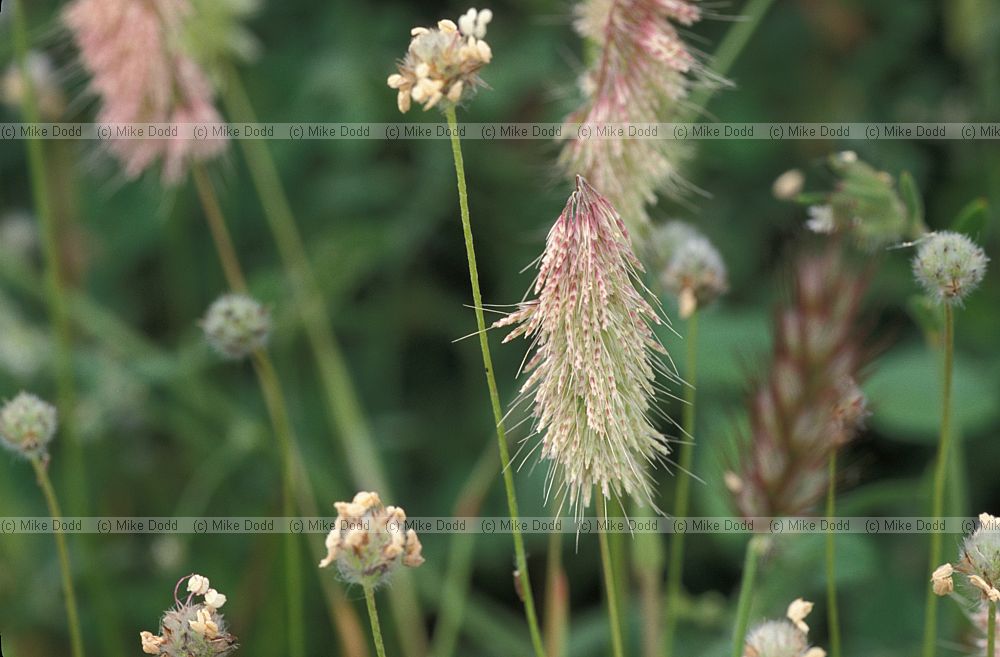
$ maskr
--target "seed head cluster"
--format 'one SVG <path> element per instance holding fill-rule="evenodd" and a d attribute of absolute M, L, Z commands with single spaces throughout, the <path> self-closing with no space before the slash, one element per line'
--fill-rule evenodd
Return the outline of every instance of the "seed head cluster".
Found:
<path fill-rule="evenodd" d="M 161 620 L 158 635 L 145 630 L 140 633 L 141 648 L 145 654 L 173 657 L 224 657 L 233 653 L 238 647 L 236 638 L 227 632 L 224 618 L 218 611 L 227 601 L 226 596 L 211 588 L 208 578 L 194 574 L 181 579 L 175 588 L 175 606 L 165 612 Z M 182 601 L 177 596 L 177 591 L 186 579 L 188 596 Z"/>
<path fill-rule="evenodd" d="M 457 25 L 451 20 L 440 20 L 435 28 L 417 27 L 411 30 L 412 39 L 406 54 L 398 63 L 398 72 L 388 77 L 388 87 L 397 90 L 397 102 L 400 112 L 406 113 L 415 101 L 425 108 L 455 106 L 468 98 L 483 84 L 478 72 L 493 59 L 491 48 L 485 40 L 487 25 L 492 21 L 492 11 L 470 9 L 459 20 Z"/>
<path fill-rule="evenodd" d="M 249 296 L 238 294 L 227 294 L 216 300 L 209 308 L 201 324 L 208 343 L 219 353 L 229 359 L 241 359 L 247 357 L 256 350 L 266 346 L 270 334 L 271 326 L 270 315 L 266 308 Z"/>
<path fill-rule="evenodd" d="M 923 288 L 939 303 L 958 305 L 979 285 L 985 276 L 988 260 L 983 249 L 966 236 L 957 232 L 944 231 L 932 234 L 922 241 L 913 260 L 912 266 L 914 275 Z"/>
<path fill-rule="evenodd" d="M 668 454 L 667 442 L 650 420 L 657 371 L 676 382 L 677 375 L 663 366 L 655 354 L 666 353 L 650 327 L 662 321 L 648 300 L 638 274 L 643 269 L 633 251 L 625 225 L 609 201 L 580 176 L 576 188 L 549 233 L 533 289 L 537 298 L 522 303 L 519 309 L 494 325 L 515 327 L 504 342 L 524 335 L 533 350 L 524 369 L 528 373 L 515 406 L 527 401 L 532 406 L 533 432 L 542 435 L 541 458 L 551 462 L 546 485 L 546 498 L 552 491 L 569 502 L 570 509 L 579 514 L 588 506 L 595 486 L 603 496 L 629 494 L 642 504 L 655 507 L 648 467 Z"/>
<path fill-rule="evenodd" d="M 0 442 L 6 448 L 27 458 L 39 457 L 46 454 L 48 445 L 54 437 L 57 429 L 57 413 L 55 407 L 30 393 L 22 392 L 7 402 L 0 409 Z"/>

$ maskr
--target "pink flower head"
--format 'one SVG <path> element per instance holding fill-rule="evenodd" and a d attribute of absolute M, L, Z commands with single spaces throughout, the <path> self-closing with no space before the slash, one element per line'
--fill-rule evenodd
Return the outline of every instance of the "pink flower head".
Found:
<path fill-rule="evenodd" d="M 204 72 L 183 48 L 183 23 L 192 9 L 186 0 L 75 0 L 65 11 L 64 20 L 72 31 L 81 54 L 81 61 L 92 77 L 91 90 L 102 99 L 97 120 L 101 123 L 214 123 L 222 121 L 213 103 L 213 88 Z M 162 177 L 166 184 L 180 182 L 190 161 L 211 159 L 226 149 L 225 139 L 191 140 L 180 134 L 168 138 L 114 139 L 108 141 L 109 149 L 120 162 L 128 179 L 135 179 L 159 160 L 163 166 Z"/>
<path fill-rule="evenodd" d="M 646 291 L 637 275 L 643 269 L 632 249 L 625 225 L 608 200 L 578 175 L 574 192 L 550 231 L 533 290 L 537 296 L 494 326 L 517 325 L 504 342 L 525 335 L 534 350 L 525 368 L 529 374 L 520 391 L 519 402 L 529 399 L 533 402 L 534 432 L 543 434 L 541 459 L 551 461 L 545 495 L 557 484 L 556 494 L 568 499 L 571 509 L 579 515 L 589 504 L 592 489 L 597 486 L 605 497 L 626 493 L 655 508 L 648 466 L 669 454 L 665 437 L 655 428 L 649 418 L 657 370 L 676 381 L 676 375 L 665 368 L 653 352 L 666 353 L 650 327 L 662 321 L 644 295 Z"/>
<path fill-rule="evenodd" d="M 567 122 L 587 124 L 593 127 L 590 137 L 578 137 L 567 142 L 562 153 L 564 168 L 571 173 L 582 173 L 609 197 L 633 233 L 649 225 L 645 205 L 656 201 L 656 190 L 663 186 L 678 189 L 683 183 L 677 172 L 677 161 L 684 155 L 679 143 L 668 139 L 638 138 L 616 132 L 606 133 L 597 138 L 597 130 L 603 126 L 663 122 L 676 118 L 680 103 L 687 94 L 694 78 L 707 78 L 703 67 L 678 34 L 677 25 L 688 26 L 701 19 L 702 13 L 697 3 L 690 0 L 587 0 L 578 4 L 576 26 L 581 35 L 600 47 L 600 54 L 581 82 L 586 97 L 583 105 L 567 118 Z"/>

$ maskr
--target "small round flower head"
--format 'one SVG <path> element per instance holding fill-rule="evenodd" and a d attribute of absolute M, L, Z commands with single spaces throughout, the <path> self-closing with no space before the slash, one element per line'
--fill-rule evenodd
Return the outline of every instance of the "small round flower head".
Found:
<path fill-rule="evenodd" d="M 825 657 L 826 653 L 820 648 L 808 647 L 808 628 L 803 619 L 811 612 L 813 604 L 800 598 L 790 604 L 785 619 L 765 621 L 750 631 L 745 639 L 744 657 Z"/>
<path fill-rule="evenodd" d="M 25 62 L 32 89 L 35 95 L 38 111 L 43 120 L 55 120 L 62 116 L 66 106 L 65 96 L 58 82 L 50 60 L 44 53 L 32 51 L 27 54 Z M 22 104 L 27 89 L 20 65 L 14 61 L 0 81 L 0 100 L 14 107 Z"/>
<path fill-rule="evenodd" d="M 351 502 L 339 502 L 335 504 L 338 514 L 335 526 L 324 541 L 329 554 L 318 565 L 324 569 L 335 562 L 343 579 L 350 583 L 374 587 L 386 581 L 399 564 L 409 567 L 417 567 L 423 563 L 421 544 L 414 530 L 405 528 L 406 514 L 401 508 L 383 505 L 377 492 L 359 492 Z"/>
<path fill-rule="evenodd" d="M 443 108 L 456 105 L 471 96 L 478 87 L 484 85 L 478 73 L 492 58 L 492 51 L 484 39 L 487 26 L 492 19 L 492 11 L 471 9 L 459 19 L 458 25 L 449 20 L 439 21 L 436 28 L 417 27 L 411 30 L 412 39 L 405 57 L 397 63 L 397 73 L 389 76 L 387 83 L 389 87 L 397 90 L 397 102 L 399 110 L 404 113 L 410 109 L 412 101 L 422 104 L 425 110 L 438 106 Z"/>
<path fill-rule="evenodd" d="M 57 411 L 52 405 L 29 393 L 21 392 L 13 399 L 5 403 L 0 411 L 0 441 L 6 448 L 30 458 L 44 455 L 57 430 Z"/>
<path fill-rule="evenodd" d="M 720 254 L 708 240 L 700 235 L 683 241 L 676 249 L 670 261 L 661 274 L 661 280 L 666 289 L 678 297 L 680 304 L 680 313 L 683 318 L 688 318 L 697 308 L 706 306 L 728 290 L 728 277 L 725 265 Z"/>
<path fill-rule="evenodd" d="M 228 294 L 221 297 L 212 304 L 201 322 L 201 326 L 210 345 L 225 357 L 232 359 L 242 359 L 258 349 L 265 347 L 270 333 L 271 326 L 269 313 L 262 305 L 249 296 L 238 294 Z"/>
<path fill-rule="evenodd" d="M 984 277 L 988 260 L 983 250 L 964 234 L 947 231 L 930 234 L 919 246 L 912 264 L 914 275 L 926 291 L 940 303 L 959 304 L 977 287 Z"/>
<path fill-rule="evenodd" d="M 980 525 L 978 529 L 964 539 L 961 552 L 962 558 L 956 569 L 972 578 L 979 578 L 972 583 L 988 595 L 990 589 L 994 589 L 1000 585 L 1000 525 L 994 517 L 988 514 L 981 514 L 980 519 Z M 979 585 L 979 581 L 986 583 L 988 588 Z"/>
<path fill-rule="evenodd" d="M 238 647 L 236 637 L 228 633 L 224 619 L 217 611 L 226 601 L 225 596 L 212 589 L 208 589 L 208 579 L 199 575 L 190 575 L 180 580 L 175 588 L 175 606 L 164 613 L 160 623 L 159 634 L 155 635 L 147 631 L 140 632 L 141 648 L 145 654 L 162 655 L 169 657 L 224 657 L 234 652 Z M 177 597 L 177 592 L 186 578 L 188 582 L 186 598 L 182 600 Z"/>

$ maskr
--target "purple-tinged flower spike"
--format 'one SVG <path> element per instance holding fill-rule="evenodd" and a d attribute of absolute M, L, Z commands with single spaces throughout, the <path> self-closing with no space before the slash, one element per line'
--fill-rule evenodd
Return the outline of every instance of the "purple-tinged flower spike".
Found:
<path fill-rule="evenodd" d="M 726 485 L 734 496 L 737 507 L 745 516 L 797 516 L 808 512 L 828 488 L 827 462 L 831 451 L 850 441 L 861 428 L 868 413 L 866 399 L 856 384 L 865 361 L 857 333 L 859 307 L 867 284 L 861 276 L 851 272 L 836 244 L 823 254 L 801 257 L 794 270 L 796 288 L 792 303 L 777 311 L 773 360 L 769 374 L 756 385 L 749 398 L 750 437 L 742 449 L 741 473 L 727 472 Z"/>
<path fill-rule="evenodd" d="M 102 100 L 97 119 L 101 123 L 215 123 L 222 121 L 214 105 L 214 92 L 208 77 L 185 46 L 184 22 L 190 19 L 191 6 L 187 0 L 73 0 L 62 16 L 75 37 L 83 66 L 91 75 L 91 91 Z M 162 179 L 167 185 L 179 184 L 191 162 L 212 159 L 226 150 L 225 139 L 193 140 L 178 136 L 169 138 L 113 139 L 107 142 L 109 150 L 121 162 L 126 178 L 135 179 L 157 162 L 162 161 Z"/>
<path fill-rule="evenodd" d="M 800 598 L 790 603 L 785 619 L 765 621 L 754 628 L 746 635 L 743 657 L 825 657 L 826 653 L 822 648 L 808 646 L 808 627 L 803 619 L 812 611 L 813 604 Z"/>
<path fill-rule="evenodd" d="M 642 504 L 655 507 L 648 466 L 662 459 L 670 452 L 665 438 L 650 421 L 656 374 L 660 370 L 675 382 L 679 378 L 654 355 L 667 353 L 650 328 L 662 320 L 643 294 L 648 294 L 638 277 L 642 267 L 634 253 L 624 224 L 610 202 L 578 175 L 575 190 L 549 233 L 533 289 L 538 298 L 521 304 L 520 309 L 496 323 L 496 327 L 516 325 L 504 342 L 524 335 L 534 350 L 524 369 L 528 374 L 515 405 L 529 400 L 533 407 L 533 433 L 542 434 L 541 459 L 552 461 L 546 484 L 546 497 L 555 490 L 578 516 L 589 506 L 591 494 L 596 486 L 604 496 L 629 494 Z"/>
<path fill-rule="evenodd" d="M 577 4 L 575 25 L 580 35 L 594 43 L 600 53 L 580 82 L 585 98 L 583 105 L 566 119 L 568 123 L 590 124 L 592 130 L 618 123 L 623 133 L 577 136 L 565 144 L 561 159 L 568 174 L 582 174 L 607 196 L 634 235 L 640 234 L 650 224 L 645 205 L 655 203 L 657 189 L 677 193 L 685 186 L 677 170 L 684 153 L 677 141 L 629 136 L 621 124 L 659 123 L 676 118 L 695 79 L 707 81 L 709 77 L 697 58 L 680 37 L 678 27 L 687 27 L 702 19 L 702 12 L 697 2 L 686 0 L 587 0 Z"/>
<path fill-rule="evenodd" d="M 932 233 L 921 242 L 912 263 L 914 275 L 923 288 L 939 303 L 958 305 L 980 284 L 984 277 L 989 259 L 983 250 L 964 234 L 947 231 Z"/>

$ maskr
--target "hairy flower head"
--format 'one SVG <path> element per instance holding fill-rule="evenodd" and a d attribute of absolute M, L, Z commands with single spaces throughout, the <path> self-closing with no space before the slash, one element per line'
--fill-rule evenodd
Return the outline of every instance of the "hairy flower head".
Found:
<path fill-rule="evenodd" d="M 321 569 L 335 563 L 343 579 L 350 583 L 375 586 L 385 583 L 399 564 L 409 567 L 417 567 L 423 563 L 422 547 L 415 531 L 405 527 L 406 515 L 402 508 L 392 506 L 384 507 L 377 492 L 359 492 L 351 502 L 339 502 L 335 504 L 338 514 L 334 527 L 324 542 L 329 554 L 318 564 Z"/>
<path fill-rule="evenodd" d="M 810 647 L 808 643 L 808 627 L 803 620 L 813 609 L 813 604 L 800 598 L 789 605 L 785 619 L 765 621 L 754 628 L 746 635 L 743 657 L 825 657 L 826 652 L 820 648 Z"/>
<path fill-rule="evenodd" d="M 985 275 L 988 259 L 983 249 L 966 236 L 957 232 L 944 231 L 931 234 L 920 243 L 912 264 L 914 276 L 926 291 L 940 303 L 959 304 L 979 285 Z"/>
<path fill-rule="evenodd" d="M 227 632 L 225 620 L 218 610 L 225 602 L 225 596 L 212 589 L 208 589 L 208 579 L 198 575 L 190 575 L 178 581 L 174 595 L 174 607 L 166 611 L 161 618 L 158 635 L 145 630 L 140 633 L 141 650 L 146 654 L 174 657 L 224 657 L 234 652 L 238 647 L 236 638 Z M 177 592 L 186 579 L 188 596 L 182 600 L 177 597 Z"/>
<path fill-rule="evenodd" d="M 201 326 L 209 343 L 214 349 L 227 358 L 234 359 L 244 358 L 256 350 L 266 346 L 271 327 L 270 316 L 266 308 L 249 296 L 238 294 L 227 294 L 216 300 L 209 308 L 205 317 L 201 322 Z"/>
<path fill-rule="evenodd" d="M 678 299 L 682 318 L 689 317 L 695 310 L 709 304 L 728 290 L 728 277 L 727 270 L 720 254 L 711 242 L 696 230 L 680 222 L 669 222 L 660 232 L 673 234 L 677 241 L 666 246 L 668 254 L 665 265 L 661 269 L 660 278 L 665 288 Z M 665 242 L 667 238 L 662 238 L 657 242 Z M 687 228 L 671 228 L 679 225 Z"/>
<path fill-rule="evenodd" d="M 494 326 L 516 326 L 504 342 L 525 335 L 534 350 L 524 369 L 528 372 L 517 403 L 529 400 L 533 407 L 534 432 L 542 435 L 541 459 L 551 461 L 546 494 L 556 485 L 556 494 L 568 499 L 570 508 L 579 514 L 589 505 L 591 492 L 596 486 L 604 496 L 630 494 L 640 503 L 655 507 L 648 466 L 669 454 L 665 438 L 650 421 L 655 375 L 660 370 L 676 382 L 676 375 L 663 366 L 654 353 L 666 353 L 649 326 L 662 320 L 647 300 L 638 273 L 643 269 L 632 249 L 625 225 L 610 203 L 581 177 L 577 177 L 576 188 L 550 231 L 533 288 L 536 299 L 522 303 L 520 308 Z"/>
<path fill-rule="evenodd" d="M 48 445 L 54 437 L 57 427 L 57 411 L 52 405 L 29 393 L 22 392 L 4 404 L 0 410 L 0 444 L 14 452 L 29 458 L 41 456 L 46 453 Z"/>
<path fill-rule="evenodd" d="M 91 74 L 91 91 L 100 98 L 98 123 L 216 123 L 222 120 L 214 105 L 214 93 L 209 78 L 191 55 L 185 36 L 185 22 L 191 19 L 191 5 L 187 0 L 75 0 L 64 10 L 63 19 L 74 35 L 83 66 Z M 127 178 L 135 179 L 157 162 L 162 161 L 162 178 L 167 185 L 180 182 L 190 163 L 214 158 L 225 150 L 226 142 L 221 139 L 193 140 L 180 136 L 170 138 L 114 139 L 107 141 L 108 148 L 121 164 Z"/>
<path fill-rule="evenodd" d="M 411 30 L 412 38 L 406 55 L 398 62 L 397 73 L 390 75 L 387 81 L 389 87 L 397 90 L 397 102 L 399 110 L 404 113 L 408 111 L 412 100 L 423 105 L 426 111 L 435 106 L 444 107 L 453 106 L 470 97 L 483 82 L 479 76 L 479 71 L 492 60 L 492 51 L 485 39 L 487 26 L 492 20 L 492 11 L 470 9 L 459 20 L 457 25 L 449 20 L 440 20 L 435 28 L 416 27 Z"/>

